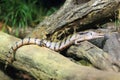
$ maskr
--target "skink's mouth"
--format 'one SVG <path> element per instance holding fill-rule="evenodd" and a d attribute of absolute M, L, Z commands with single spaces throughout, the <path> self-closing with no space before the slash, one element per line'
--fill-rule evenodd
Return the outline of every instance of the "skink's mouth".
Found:
<path fill-rule="evenodd" d="M 99 38 L 100 37 L 104 37 L 106 35 L 102 33 L 101 33 L 99 34 L 97 35 L 99 36 L 95 36 Z"/>
<path fill-rule="evenodd" d="M 101 36 L 104 36 L 106 34 L 102 33 L 97 33 Z"/>

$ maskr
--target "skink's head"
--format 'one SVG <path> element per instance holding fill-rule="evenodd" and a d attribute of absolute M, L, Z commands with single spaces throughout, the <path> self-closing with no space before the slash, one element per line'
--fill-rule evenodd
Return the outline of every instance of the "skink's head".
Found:
<path fill-rule="evenodd" d="M 88 39 L 86 40 L 97 38 L 104 37 L 104 34 L 103 33 L 99 33 L 91 31 L 88 31 L 84 32 L 79 32 L 79 35 L 83 37 L 85 37 L 85 39 Z"/>
<path fill-rule="evenodd" d="M 92 39 L 104 37 L 104 34 L 103 33 L 99 33 L 92 31 L 86 31 L 84 32 L 79 32 L 78 35 L 79 35 L 77 40 L 76 38 L 76 42 L 80 42 L 86 40 L 91 40 Z"/>

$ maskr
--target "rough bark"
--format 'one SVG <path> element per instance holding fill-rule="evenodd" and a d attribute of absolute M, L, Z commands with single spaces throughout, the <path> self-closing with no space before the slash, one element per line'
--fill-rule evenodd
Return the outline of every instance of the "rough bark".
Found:
<path fill-rule="evenodd" d="M 85 41 L 86 42 L 81 42 L 79 46 L 71 46 L 69 50 L 67 51 L 67 55 L 72 56 L 70 57 L 75 57 L 79 59 L 81 58 L 85 58 L 91 62 L 93 66 L 95 66 L 97 68 L 104 70 L 113 71 L 117 71 L 118 72 L 119 71 L 119 67 L 118 67 L 113 64 L 114 62 L 113 60 L 112 62 L 112 57 L 107 53 L 105 52 L 101 49 L 97 47 L 89 42 Z"/>
<path fill-rule="evenodd" d="M 112 15 L 114 14 L 117 9 L 120 2 L 119 0 L 90 0 L 89 2 L 82 4 L 78 4 L 78 2 L 76 2 L 80 0 L 67 0 L 66 1 L 62 7 L 55 13 L 49 17 L 47 18 L 37 26 L 37 28 L 29 35 L 28 36 L 32 37 L 45 38 L 49 38 L 53 40 L 62 36 L 65 34 L 70 34 L 81 29 L 83 29 L 87 27 L 84 25 L 89 25 L 93 23 L 97 25 L 99 24 L 97 23 L 98 21 L 100 25 L 100 20 L 104 20 L 101 22 L 105 22 L 104 19 L 111 16 Z M 89 27 L 90 29 L 90 26 Z"/>
<path fill-rule="evenodd" d="M 11 65 L 13 66 L 19 69 L 19 70 L 23 70 L 34 76 L 36 79 L 51 80 L 49 79 L 66 80 L 77 80 L 81 79 L 90 80 L 114 80 L 112 79 L 116 80 L 120 79 L 120 73 L 110 72 L 103 71 L 99 71 L 99 70 L 83 66 L 79 65 L 76 64 L 72 62 L 68 59 L 61 55 L 56 52 L 55 52 L 44 47 L 35 46 L 33 45 L 28 45 L 30 46 L 25 46 L 20 48 L 17 52 L 16 57 L 17 61 L 16 61 Z M 4 62 L 6 53 L 4 52 L 8 52 L 9 49 L 12 43 L 19 40 L 19 39 L 16 38 L 8 35 L 2 32 L 0 32 L 0 60 Z M 100 74 L 102 75 L 99 75 Z"/>

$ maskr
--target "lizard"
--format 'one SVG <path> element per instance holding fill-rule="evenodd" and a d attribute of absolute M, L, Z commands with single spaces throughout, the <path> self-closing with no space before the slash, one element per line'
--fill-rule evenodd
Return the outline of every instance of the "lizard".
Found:
<path fill-rule="evenodd" d="M 53 42 L 48 40 L 42 39 L 32 38 L 28 37 L 30 38 L 25 38 L 17 42 L 11 47 L 8 55 L 6 55 L 7 59 L 6 57 L 6 66 L 5 66 L 6 68 L 9 63 L 10 63 L 10 64 L 14 62 L 16 59 L 15 60 L 15 56 L 17 49 L 18 49 L 23 46 L 25 45 L 29 45 L 34 44 L 42 47 L 43 46 L 58 52 L 59 51 L 61 51 L 73 44 L 77 45 L 80 44 L 81 41 L 83 41 L 97 38 L 104 37 L 104 34 L 103 33 L 99 33 L 92 31 L 85 31 L 83 32 L 79 32 L 69 36 L 66 38 L 62 40 L 57 42 Z"/>

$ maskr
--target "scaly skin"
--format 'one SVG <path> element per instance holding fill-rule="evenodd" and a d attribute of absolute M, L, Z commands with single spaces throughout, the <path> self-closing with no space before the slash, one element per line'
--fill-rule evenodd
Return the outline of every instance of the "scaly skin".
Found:
<path fill-rule="evenodd" d="M 47 40 L 32 38 L 26 38 L 17 42 L 16 43 L 16 44 L 11 47 L 8 56 L 7 54 L 6 63 L 6 67 L 8 63 L 13 63 L 11 62 L 15 61 L 15 56 L 17 49 L 18 49 L 23 46 L 25 45 L 29 45 L 34 44 L 42 47 L 43 46 L 51 49 L 55 51 L 61 51 L 69 46 L 73 44 L 77 45 L 78 44 L 82 41 L 93 39 L 103 37 L 105 36 L 101 33 L 97 33 L 92 31 L 87 31 L 85 32 L 79 32 L 70 36 L 69 36 L 66 38 L 58 42 L 52 42 Z"/>

